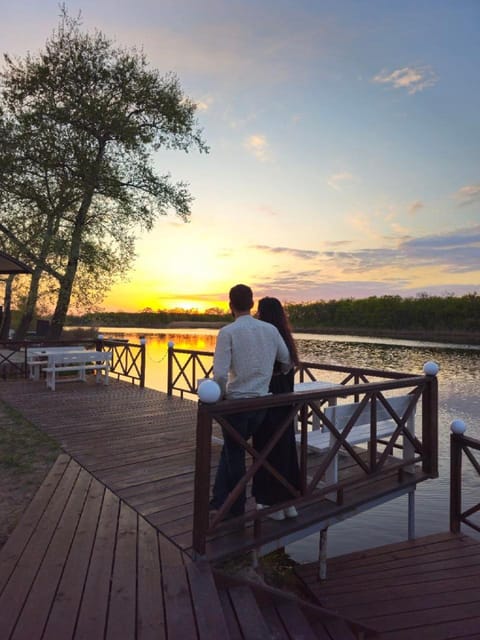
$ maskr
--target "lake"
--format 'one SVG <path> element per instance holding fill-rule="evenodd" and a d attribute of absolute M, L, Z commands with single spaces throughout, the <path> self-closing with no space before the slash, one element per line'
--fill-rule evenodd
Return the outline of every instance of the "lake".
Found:
<path fill-rule="evenodd" d="M 317 362 L 391 370 L 421 374 L 425 361 L 434 360 L 439 364 L 439 478 L 419 484 L 416 493 L 416 536 L 449 531 L 449 442 L 450 424 L 455 419 L 461 419 L 466 423 L 468 436 L 480 439 L 480 346 L 444 344 L 402 340 L 296 333 L 295 337 L 301 359 L 308 362 Z M 330 528 L 328 538 L 328 555 L 333 556 L 357 550 L 405 540 L 407 536 L 407 497 L 405 496 L 356 516 Z M 215 349 L 217 329 L 143 330 L 102 327 L 101 332 L 107 337 L 123 337 L 137 343 L 140 335 L 145 335 L 147 345 L 146 386 L 163 391 L 167 389 L 167 347 L 169 341 L 174 341 L 175 347 L 211 351 Z M 314 562 L 318 556 L 318 534 L 288 546 L 288 553 L 298 562 Z M 466 460 L 464 464 L 464 506 L 477 503 L 480 499 L 480 479 Z M 477 537 L 473 530 L 465 528 L 467 534 Z"/>

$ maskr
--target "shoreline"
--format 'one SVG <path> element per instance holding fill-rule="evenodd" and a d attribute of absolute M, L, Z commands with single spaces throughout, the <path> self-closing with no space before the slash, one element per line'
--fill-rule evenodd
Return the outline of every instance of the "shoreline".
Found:
<path fill-rule="evenodd" d="M 378 329 L 372 330 L 356 328 L 342 329 L 344 328 L 318 327 L 300 327 L 292 326 L 293 333 L 305 333 L 329 335 L 346 335 L 362 337 L 398 339 L 407 340 L 456 344 L 461 345 L 471 345 L 475 346 L 480 345 L 480 332 L 438 331 L 414 330 L 384 330 Z M 182 321 L 174 321 L 160 328 L 174 329 L 187 328 L 194 328 L 219 329 L 229 323 L 220 321 L 216 322 Z"/>

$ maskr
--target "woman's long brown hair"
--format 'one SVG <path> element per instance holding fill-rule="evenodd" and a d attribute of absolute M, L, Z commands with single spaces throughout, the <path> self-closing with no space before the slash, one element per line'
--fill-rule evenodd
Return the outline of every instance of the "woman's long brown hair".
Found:
<path fill-rule="evenodd" d="M 299 362 L 297 350 L 288 319 L 284 309 L 281 303 L 277 298 L 269 297 L 263 297 L 258 304 L 258 318 L 275 326 L 278 330 L 285 342 L 289 350 L 291 358 L 294 364 L 298 365 Z"/>

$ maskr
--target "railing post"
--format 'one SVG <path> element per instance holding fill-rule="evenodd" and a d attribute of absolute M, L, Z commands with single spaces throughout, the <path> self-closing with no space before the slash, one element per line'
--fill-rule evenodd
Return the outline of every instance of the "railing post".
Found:
<path fill-rule="evenodd" d="M 169 340 L 168 345 L 167 370 L 167 395 L 171 396 L 173 391 L 172 386 L 173 388 L 173 362 L 174 342 Z"/>
<path fill-rule="evenodd" d="M 436 375 L 425 375 L 426 382 L 422 397 L 422 440 L 426 453 L 426 459 L 423 460 L 423 471 L 433 477 L 438 477 L 438 381 Z"/>
<path fill-rule="evenodd" d="M 25 379 L 28 379 L 29 375 L 28 366 L 28 344 L 25 340 L 24 347 L 24 375 Z"/>
<path fill-rule="evenodd" d="M 461 528 L 462 498 L 462 471 L 463 437 L 466 427 L 465 423 L 460 420 L 454 420 L 450 426 L 451 431 L 450 440 L 450 531 L 453 533 L 459 533 Z"/>
<path fill-rule="evenodd" d="M 461 442 L 462 436 L 452 433 L 450 436 L 450 531 L 453 533 L 460 533 L 461 496 L 462 454 L 462 447 Z"/>
<path fill-rule="evenodd" d="M 212 432 L 212 417 L 205 404 L 199 401 L 197 413 L 196 448 L 194 492 L 193 533 L 192 546 L 195 553 L 201 556 L 205 556 L 206 533 L 209 527 L 209 503 L 210 481 L 211 442 Z"/>
<path fill-rule="evenodd" d="M 140 382 L 139 384 L 141 388 L 144 388 L 145 384 L 146 360 L 146 340 L 145 336 L 140 336 L 140 349 L 141 353 L 140 355 L 141 359 L 140 366 Z"/>
<path fill-rule="evenodd" d="M 308 481 L 307 443 L 308 413 L 308 406 L 304 403 L 301 407 L 299 414 L 300 415 L 301 435 L 300 460 L 300 488 L 302 496 L 306 495 L 307 491 Z"/>

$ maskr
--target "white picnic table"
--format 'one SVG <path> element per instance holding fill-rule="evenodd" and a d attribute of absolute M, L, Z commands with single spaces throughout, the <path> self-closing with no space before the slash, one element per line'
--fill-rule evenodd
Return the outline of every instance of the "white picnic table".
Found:
<path fill-rule="evenodd" d="M 56 383 L 75 380 L 86 381 L 86 371 L 94 371 L 96 375 L 96 381 L 99 382 L 103 380 L 104 384 L 108 384 L 109 369 L 112 356 L 111 352 L 88 350 L 83 347 L 57 347 L 35 348 L 29 350 L 28 363 L 30 367 L 30 377 L 39 381 L 41 372 L 46 373 L 46 384 L 50 389 L 55 390 Z M 67 373 L 77 373 L 77 377 L 58 375 Z"/>
<path fill-rule="evenodd" d="M 65 346 L 57 346 L 29 347 L 27 351 L 27 363 L 29 367 L 29 375 L 30 379 L 36 380 L 40 379 L 41 368 L 47 366 L 51 366 L 53 359 L 56 354 L 63 354 L 76 353 L 80 351 L 86 351 L 85 347 L 73 345 L 67 345 Z"/>

